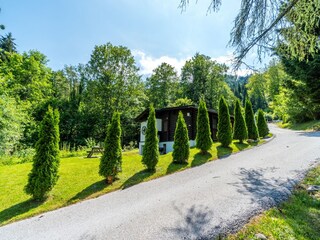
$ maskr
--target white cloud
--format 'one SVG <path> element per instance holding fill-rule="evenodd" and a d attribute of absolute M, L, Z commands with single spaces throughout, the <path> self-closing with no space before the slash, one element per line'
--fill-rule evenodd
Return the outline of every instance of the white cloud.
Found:
<path fill-rule="evenodd" d="M 148 75 L 152 74 L 152 71 L 159 66 L 164 62 L 169 64 L 173 66 L 179 74 L 181 73 L 181 69 L 185 63 L 191 57 L 187 58 L 183 58 L 179 59 L 172 57 L 166 56 L 162 56 L 158 58 L 155 58 L 151 56 L 149 56 L 143 52 L 139 50 L 133 50 L 132 52 L 135 57 L 137 60 L 140 66 L 140 74 L 144 75 Z"/>
<path fill-rule="evenodd" d="M 162 56 L 158 58 L 153 57 L 139 50 L 133 50 L 132 53 L 136 59 L 139 65 L 140 69 L 140 74 L 144 75 L 148 75 L 152 74 L 152 71 L 159 66 L 164 62 L 169 64 L 173 66 L 180 75 L 181 71 L 181 70 L 183 66 L 187 60 L 191 59 L 191 57 L 181 58 L 179 59 L 174 57 L 166 56 Z M 240 69 L 235 72 L 231 69 L 232 62 L 234 58 L 233 54 L 229 53 L 226 55 L 212 58 L 212 60 L 214 60 L 219 63 L 223 63 L 230 67 L 228 73 L 233 74 L 239 75 L 240 76 L 244 76 L 252 73 L 253 71 L 249 69 Z"/>

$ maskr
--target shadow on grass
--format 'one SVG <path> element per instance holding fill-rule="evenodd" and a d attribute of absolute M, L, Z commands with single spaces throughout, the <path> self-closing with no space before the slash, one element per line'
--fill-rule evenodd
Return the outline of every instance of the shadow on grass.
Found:
<path fill-rule="evenodd" d="M 12 206 L 0 212 L 0 224 L 1 224 L 15 217 L 23 214 L 41 205 L 45 202 L 45 200 L 41 201 L 38 201 L 31 199 L 25 201 Z"/>
<path fill-rule="evenodd" d="M 220 158 L 224 158 L 230 156 L 232 153 L 232 148 L 228 147 L 226 147 L 218 146 L 217 149 L 217 156 L 220 160 Z"/>
<path fill-rule="evenodd" d="M 186 167 L 188 165 L 187 161 L 186 163 L 183 163 L 171 162 L 168 167 L 166 173 L 167 174 L 173 173 L 182 169 Z"/>
<path fill-rule="evenodd" d="M 156 172 L 154 171 L 150 171 L 146 169 L 145 169 L 133 175 L 125 181 L 121 187 L 122 188 L 124 189 L 132 186 L 142 182 L 147 178 L 151 176 Z"/>
<path fill-rule="evenodd" d="M 191 164 L 191 167 L 193 167 L 201 165 L 205 163 L 211 158 L 212 158 L 212 155 L 210 153 L 206 153 L 204 154 L 200 152 L 196 154 L 195 154 Z"/>
<path fill-rule="evenodd" d="M 234 144 L 239 151 L 241 151 L 249 147 L 250 145 L 246 143 L 235 142 Z"/>
<path fill-rule="evenodd" d="M 97 182 L 96 182 L 87 187 L 80 192 L 78 193 L 70 199 L 69 198 L 68 203 L 73 202 L 77 200 L 81 200 L 84 199 L 92 194 L 102 190 L 106 187 L 108 186 L 105 179 L 102 180 Z"/>

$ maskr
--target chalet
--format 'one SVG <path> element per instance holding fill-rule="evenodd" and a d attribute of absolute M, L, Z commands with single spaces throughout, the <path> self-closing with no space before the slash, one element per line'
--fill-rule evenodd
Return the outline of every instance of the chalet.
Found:
<path fill-rule="evenodd" d="M 156 123 L 158 131 L 160 153 L 164 154 L 165 153 L 172 152 L 173 150 L 174 137 L 175 129 L 179 111 L 183 113 L 186 124 L 187 124 L 190 143 L 190 147 L 195 146 L 196 132 L 196 125 L 198 108 L 192 105 L 192 106 L 169 107 L 156 110 Z M 145 138 L 145 133 L 147 124 L 147 120 L 149 113 L 149 109 L 145 109 L 135 120 L 141 123 L 140 133 L 139 152 L 141 155 L 143 149 Z M 212 109 L 208 109 L 211 131 L 213 140 L 216 140 L 217 127 L 218 117 L 218 113 Z"/>

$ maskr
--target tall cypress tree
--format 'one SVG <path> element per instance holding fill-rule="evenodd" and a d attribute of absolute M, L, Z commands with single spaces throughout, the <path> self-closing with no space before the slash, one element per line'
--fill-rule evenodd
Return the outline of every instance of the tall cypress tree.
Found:
<path fill-rule="evenodd" d="M 221 96 L 219 103 L 218 122 L 218 129 L 217 136 L 218 140 L 221 144 L 223 147 L 227 147 L 231 144 L 232 140 L 232 126 L 231 126 L 229 110 L 226 102 L 224 98 L 222 97 Z"/>
<path fill-rule="evenodd" d="M 107 131 L 107 135 L 105 140 L 103 157 L 101 157 L 99 169 L 99 175 L 106 177 L 110 184 L 117 175 L 121 168 L 122 160 L 121 135 L 120 113 L 115 112 L 112 117 L 111 123 L 108 126 Z"/>
<path fill-rule="evenodd" d="M 253 140 L 257 140 L 259 137 L 257 126 L 255 120 L 253 111 L 251 102 L 248 100 L 246 101 L 245 112 L 245 118 L 248 131 L 248 138 Z"/>
<path fill-rule="evenodd" d="M 159 144 L 156 122 L 155 110 L 152 104 L 150 107 L 148 119 L 146 132 L 145 139 L 145 144 L 143 150 L 142 163 L 146 166 L 149 171 L 154 171 L 158 162 L 159 158 Z"/>
<path fill-rule="evenodd" d="M 260 109 L 258 111 L 258 121 L 257 119 L 258 125 L 257 123 L 258 127 L 259 135 L 261 137 L 265 137 L 269 134 L 269 130 L 266 120 L 264 116 L 264 112 Z"/>
<path fill-rule="evenodd" d="M 173 154 L 172 152 L 173 160 L 174 162 L 183 163 L 187 162 L 189 157 L 189 141 L 187 125 L 186 124 L 182 113 L 180 110 L 178 117 L 176 125 L 175 133 L 174 137 Z"/>
<path fill-rule="evenodd" d="M 200 99 L 197 118 L 197 129 L 196 142 L 196 146 L 199 150 L 200 149 L 203 154 L 205 153 L 211 148 L 212 144 L 211 134 L 209 118 L 208 113 L 204 99 Z"/>
<path fill-rule="evenodd" d="M 59 143 L 60 139 L 59 130 L 59 114 L 58 110 L 53 111 L 50 105 L 41 123 L 39 137 L 35 147 L 36 153 L 33 159 L 33 167 L 29 175 L 28 182 L 25 188 L 25 192 L 30 195 L 32 195 L 34 199 L 41 200 L 45 198 L 48 192 L 52 190 L 58 179 L 59 155 Z"/>
<path fill-rule="evenodd" d="M 248 131 L 244 117 L 242 113 L 242 112 L 239 99 L 238 101 L 237 99 L 236 103 L 234 115 L 234 128 L 233 139 L 237 139 L 241 143 L 246 139 L 248 138 Z"/>

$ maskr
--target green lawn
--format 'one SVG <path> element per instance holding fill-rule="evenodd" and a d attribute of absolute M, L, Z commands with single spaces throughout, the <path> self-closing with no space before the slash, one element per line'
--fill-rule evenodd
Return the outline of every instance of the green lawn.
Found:
<path fill-rule="evenodd" d="M 313 196 L 309 195 L 303 188 L 297 187 L 290 199 L 277 208 L 273 208 L 267 211 L 263 214 L 253 219 L 238 233 L 228 237 L 229 240 L 240 239 L 256 239 L 255 236 L 258 233 L 262 233 L 269 239 L 277 239 L 281 240 L 285 239 L 320 240 L 320 193 Z M 320 185 L 320 165 L 318 167 L 309 172 L 303 183 L 310 185 Z"/>
<path fill-rule="evenodd" d="M 60 177 L 56 185 L 45 202 L 37 202 L 30 200 L 30 197 L 24 193 L 23 189 L 27 181 L 27 176 L 31 169 L 32 164 L 28 163 L 8 165 L 0 165 L 0 225 L 28 217 L 74 203 L 84 199 L 95 197 L 117 189 L 121 189 L 168 174 L 176 172 L 188 168 L 198 166 L 207 162 L 251 147 L 258 143 L 244 144 L 234 142 L 230 148 L 224 148 L 219 146 L 219 142 L 214 144 L 209 154 L 203 155 L 199 154 L 199 150 L 192 148 L 188 164 L 173 164 L 171 153 L 161 156 L 155 173 L 147 172 L 141 162 L 141 157 L 136 150 L 123 153 L 123 170 L 119 176 L 119 180 L 115 181 L 112 185 L 107 185 L 104 179 L 98 175 L 99 158 L 72 157 L 66 158 L 62 158 L 59 170 Z"/>
<path fill-rule="evenodd" d="M 288 128 L 294 130 L 305 130 L 309 131 L 314 130 L 320 130 L 320 120 L 313 120 L 315 121 L 310 121 L 302 123 L 281 123 L 283 122 L 278 123 L 278 126 L 284 128 Z"/>

